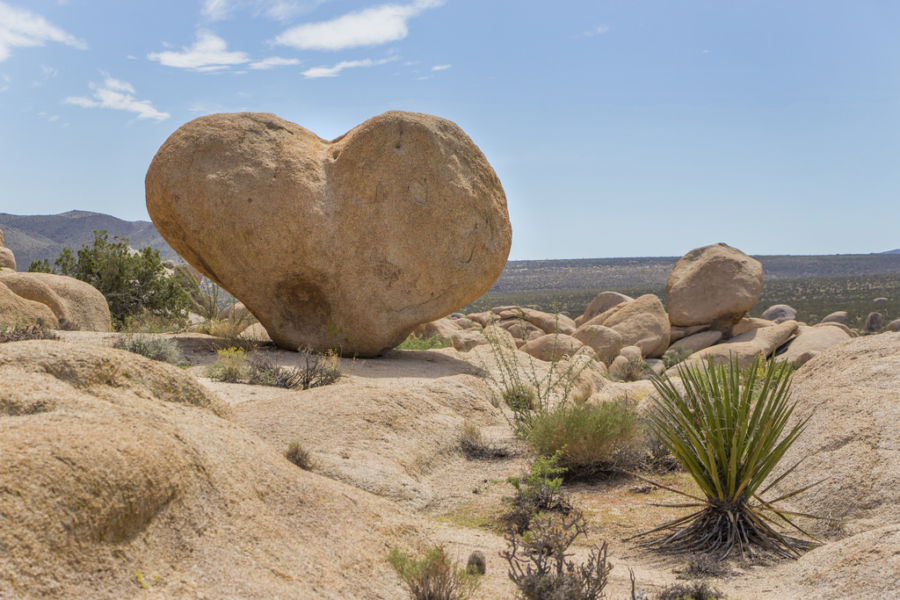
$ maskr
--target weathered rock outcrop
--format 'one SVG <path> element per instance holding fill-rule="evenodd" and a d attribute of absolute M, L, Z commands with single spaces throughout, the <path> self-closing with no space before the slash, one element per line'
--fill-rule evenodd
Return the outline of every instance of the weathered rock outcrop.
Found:
<path fill-rule="evenodd" d="M 732 326 L 743 317 L 758 300 L 762 291 L 763 273 L 761 263 L 735 248 L 721 243 L 694 249 L 683 256 L 676 264 L 667 281 L 666 290 L 668 311 L 672 325 L 683 326 L 710 324 L 728 334 Z"/>
<path fill-rule="evenodd" d="M 751 363 L 758 356 L 766 357 L 770 355 L 780 346 L 791 338 L 797 331 L 799 324 L 795 321 L 787 321 L 768 327 L 758 328 L 732 338 L 727 342 L 708 347 L 690 355 L 685 362 L 687 366 L 701 364 L 710 359 L 717 363 L 728 362 L 733 359 L 737 360 L 740 367 L 744 367 Z"/>
<path fill-rule="evenodd" d="M 544 361 L 552 361 L 559 360 L 564 356 L 572 356 L 582 348 L 584 344 L 575 338 L 564 334 L 545 334 L 526 343 L 521 349 L 524 352 Z"/>
<path fill-rule="evenodd" d="M 616 330 L 600 325 L 586 325 L 575 332 L 574 337 L 584 344 L 590 347 L 595 353 L 595 359 L 605 364 L 609 365 L 622 348 L 623 342 L 622 335 Z"/>
<path fill-rule="evenodd" d="M 70 277 L 46 273 L 21 273 L 5 271 L 0 273 L 0 282 L 21 298 L 46 305 L 53 313 L 60 327 L 71 329 L 107 332 L 112 330 L 111 317 L 108 304 L 102 293 L 86 282 Z"/>
<path fill-rule="evenodd" d="M 657 357 L 662 355 L 669 346 L 670 327 L 669 319 L 664 306 L 657 296 L 649 293 L 631 301 L 618 304 L 581 325 L 580 330 L 590 325 L 601 325 L 617 331 L 622 337 L 623 346 L 638 345 L 645 357 Z"/>
<path fill-rule="evenodd" d="M 574 320 L 577 327 L 596 316 L 606 311 L 620 303 L 632 301 L 633 298 L 615 291 L 603 291 L 596 295 L 589 304 L 582 315 Z"/>
<path fill-rule="evenodd" d="M 790 362 L 794 367 L 799 367 L 818 354 L 836 345 L 853 338 L 840 324 L 811 327 L 800 324 L 797 337 L 793 339 L 785 352 L 779 355 L 776 359 Z"/>
<path fill-rule="evenodd" d="M 14 255 L 12 251 L 5 247 L 4 235 L 1 229 L 0 231 L 0 272 L 4 269 L 10 269 L 15 272 L 16 268 L 16 263 Z"/>
<path fill-rule="evenodd" d="M 505 197 L 498 178 L 477 146 L 454 123 L 427 115 L 391 111 L 367 121 L 330 143 L 297 125 L 269 114 L 246 113 L 213 115 L 193 120 L 173 133 L 153 158 L 146 177 L 147 208 L 160 233 L 188 262 L 240 299 L 265 327 L 274 341 L 281 347 L 339 348 L 345 354 L 376 355 L 400 343 L 417 324 L 437 319 L 478 298 L 493 284 L 505 264 L 512 239 Z"/>
<path fill-rule="evenodd" d="M 771 306 L 764 311 L 760 316 L 763 319 L 769 320 L 777 323 L 789 320 L 797 320 L 798 314 L 796 309 L 786 304 L 777 304 Z"/>

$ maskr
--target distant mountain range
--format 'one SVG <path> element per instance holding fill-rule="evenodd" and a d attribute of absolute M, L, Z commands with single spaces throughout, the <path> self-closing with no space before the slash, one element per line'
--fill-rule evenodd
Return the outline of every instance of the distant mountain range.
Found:
<path fill-rule="evenodd" d="M 881 254 L 900 254 L 900 248 L 896 249 L 895 249 L 887 251 L 881 252 Z"/>
<path fill-rule="evenodd" d="M 56 215 L 14 215 L 0 212 L 0 230 L 4 231 L 5 245 L 15 253 L 18 270 L 25 271 L 33 261 L 47 259 L 52 264 L 64 248 L 76 250 L 94 241 L 94 230 L 106 230 L 111 238 L 115 236 L 128 239 L 133 248 L 153 247 L 159 250 L 162 258 L 178 259 L 177 255 L 160 235 L 152 223 L 148 221 L 126 221 L 106 214 L 74 210 Z"/>

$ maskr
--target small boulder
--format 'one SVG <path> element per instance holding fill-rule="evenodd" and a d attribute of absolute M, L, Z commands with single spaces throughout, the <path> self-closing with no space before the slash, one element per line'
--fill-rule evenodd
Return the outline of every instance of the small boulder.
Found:
<path fill-rule="evenodd" d="M 672 344 L 669 348 L 666 353 L 679 353 L 683 356 L 688 355 L 718 343 L 722 337 L 722 332 L 717 330 L 707 330 L 684 338 Z"/>
<path fill-rule="evenodd" d="M 57 318 L 47 305 L 20 297 L 0 281 L 0 328 L 6 327 L 10 328 L 38 325 L 56 329 L 59 325 Z"/>
<path fill-rule="evenodd" d="M 591 301 L 582 315 L 575 319 L 576 326 L 579 326 L 596 316 L 606 311 L 620 303 L 632 301 L 633 298 L 615 291 L 604 291 L 597 294 Z"/>
<path fill-rule="evenodd" d="M 455 332 L 460 330 L 456 321 L 445 317 L 440 319 L 419 325 L 413 330 L 412 334 L 425 339 L 437 336 L 449 340 Z"/>
<path fill-rule="evenodd" d="M 798 315 L 797 310 L 790 306 L 785 304 L 777 304 L 771 306 L 764 311 L 761 316 L 762 319 L 769 320 L 778 323 L 788 320 L 797 320 Z"/>
<path fill-rule="evenodd" d="M 0 273 L 0 281 L 13 292 L 22 298 L 46 305 L 54 315 L 60 327 L 67 329 L 107 332 L 113 331 L 108 303 L 102 293 L 86 282 L 70 277 L 46 273 L 17 272 L 5 271 Z"/>
<path fill-rule="evenodd" d="M 841 328 L 840 324 L 811 327 L 800 324 L 797 336 L 790 343 L 786 351 L 777 356 L 777 360 L 789 362 L 793 367 L 800 367 L 816 355 L 836 345 L 851 339 L 850 335 Z"/>
<path fill-rule="evenodd" d="M 10 269 L 15 272 L 16 268 L 16 263 L 14 255 L 10 249 L 5 247 L 4 235 L 1 229 L 0 231 L 0 270 L 5 269 Z"/>
<path fill-rule="evenodd" d="M 522 351 L 541 360 L 549 362 L 559 360 L 564 356 L 572 356 L 585 345 L 574 337 L 563 334 L 546 334 L 530 341 L 521 347 Z"/>
<path fill-rule="evenodd" d="M 619 355 L 614 359 L 609 368 L 609 376 L 614 379 L 624 381 L 632 381 L 639 378 L 642 374 L 643 369 L 642 360 L 643 360 L 640 348 L 636 346 L 627 346 L 622 348 Z"/>
<path fill-rule="evenodd" d="M 569 317 L 560 313 L 552 314 L 528 308 L 522 308 L 522 313 L 525 320 L 548 334 L 555 333 L 562 333 L 568 335 L 575 333 L 576 327 L 575 322 Z"/>
<path fill-rule="evenodd" d="M 492 311 L 485 311 L 478 313 L 471 313 L 465 316 L 470 320 L 482 327 L 486 327 L 492 322 L 499 319 Z"/>
<path fill-rule="evenodd" d="M 695 249 L 689 252 L 676 263 L 667 281 L 666 290 L 668 311 L 672 325 L 687 326 L 712 323 L 713 327 L 729 333 L 731 329 L 757 302 L 762 290 L 763 272 L 761 263 L 735 248 L 721 243 Z"/>
<path fill-rule="evenodd" d="M 870 312 L 865 320 L 864 331 L 872 333 L 877 332 L 881 330 L 884 324 L 884 319 L 882 314 L 878 312 Z"/>
<path fill-rule="evenodd" d="M 847 311 L 836 311 L 831 313 L 822 319 L 819 323 L 826 323 L 835 322 L 840 323 L 845 325 L 849 325 L 849 316 Z"/>
<path fill-rule="evenodd" d="M 874 305 L 875 304 L 887 304 L 889 300 L 887 297 L 878 297 L 873 300 Z"/>
<path fill-rule="evenodd" d="M 576 339 L 588 346 L 595 352 L 596 360 L 609 365 L 622 348 L 623 342 L 622 335 L 616 330 L 600 325 L 586 325 L 577 330 L 574 335 Z"/>
<path fill-rule="evenodd" d="M 513 318 L 504 319 L 496 323 L 496 325 L 506 330 L 515 338 L 527 341 L 545 335 L 545 331 L 523 319 L 517 317 Z"/>
<path fill-rule="evenodd" d="M 698 325 L 687 327 L 670 326 L 670 344 L 675 342 L 681 339 L 709 329 L 709 324 L 704 324 L 702 325 Z"/>
<path fill-rule="evenodd" d="M 482 332 L 478 330 L 470 329 L 468 330 L 459 330 L 451 334 L 450 341 L 453 348 L 461 352 L 467 352 L 478 346 L 490 344 L 484 336 Z"/>
<path fill-rule="evenodd" d="M 885 326 L 885 330 L 892 332 L 896 332 L 900 331 L 900 319 L 894 319 Z"/>
<path fill-rule="evenodd" d="M 775 324 L 771 321 L 759 318 L 753 318 L 745 317 L 739 321 L 734 325 L 730 334 L 732 336 L 738 336 L 758 328 L 769 327 Z"/>

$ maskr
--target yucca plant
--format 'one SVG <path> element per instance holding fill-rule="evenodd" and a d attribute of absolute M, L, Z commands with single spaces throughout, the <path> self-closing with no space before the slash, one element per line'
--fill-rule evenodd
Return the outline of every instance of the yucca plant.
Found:
<path fill-rule="evenodd" d="M 754 549 L 762 549 L 781 556 L 793 557 L 817 544 L 813 541 L 789 536 L 777 530 L 785 524 L 811 539 L 792 519 L 797 516 L 812 516 L 779 508 L 776 504 L 811 488 L 814 484 L 766 501 L 761 496 L 796 468 L 799 462 L 788 469 L 764 489 L 759 489 L 804 429 L 809 417 L 798 422 L 785 432 L 786 426 L 795 406 L 790 400 L 790 365 L 759 359 L 743 371 L 735 358 L 730 363 L 716 365 L 711 362 L 699 368 L 678 368 L 684 390 L 682 394 L 669 377 L 656 378 L 653 382 L 659 394 L 649 418 L 655 433 L 696 482 L 703 495 L 698 497 L 657 483 L 661 487 L 690 498 L 690 502 L 666 506 L 697 509 L 688 515 L 671 521 L 638 536 L 666 531 L 667 535 L 649 543 L 669 551 L 717 553 L 725 559 L 736 547 L 742 557 L 755 555 Z"/>

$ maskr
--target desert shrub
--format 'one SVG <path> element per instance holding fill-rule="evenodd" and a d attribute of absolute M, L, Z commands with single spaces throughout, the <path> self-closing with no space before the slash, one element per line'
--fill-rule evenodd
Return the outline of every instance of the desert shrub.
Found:
<path fill-rule="evenodd" d="M 451 345 L 448 339 L 436 334 L 426 338 L 421 336 L 411 335 L 398 346 L 397 349 L 406 350 L 424 350 L 446 348 Z"/>
<path fill-rule="evenodd" d="M 488 376 L 488 382 L 492 395 L 491 401 L 494 406 L 499 406 L 501 401 L 513 411 L 512 424 L 517 436 L 526 439 L 534 418 L 550 409 L 555 404 L 564 404 L 570 400 L 579 378 L 592 361 L 591 357 L 583 354 L 579 355 L 573 360 L 563 362 L 559 360 L 552 361 L 545 375 L 539 377 L 533 357 L 529 357 L 529 366 L 522 368 L 517 359 L 515 349 L 506 346 L 492 334 L 486 333 L 491 349 L 491 355 L 498 376 L 490 375 L 491 369 L 484 369 Z"/>
<path fill-rule="evenodd" d="M 695 582 L 688 584 L 674 584 L 666 587 L 655 597 L 659 600 L 720 600 L 726 598 L 723 594 L 710 586 L 704 582 Z"/>
<path fill-rule="evenodd" d="M 342 376 L 340 362 L 340 356 L 332 349 L 324 353 L 316 352 L 310 349 L 300 349 L 302 359 L 296 368 L 299 372 L 299 388 L 308 389 L 332 384 Z"/>
<path fill-rule="evenodd" d="M 208 367 L 207 371 L 209 378 L 220 381 L 235 383 L 244 381 L 249 376 L 249 367 L 246 353 L 243 349 L 231 347 L 217 351 L 217 358 L 216 362 Z"/>
<path fill-rule="evenodd" d="M 101 292 L 107 300 L 114 323 L 120 329 L 127 319 L 145 312 L 177 320 L 185 320 L 191 303 L 189 294 L 179 277 L 168 277 L 157 249 L 146 247 L 134 253 L 128 244 L 128 239 L 115 236 L 111 242 L 106 231 L 95 231 L 93 245 L 83 245 L 76 255 L 66 247 L 55 261 L 56 273 L 80 279 L 90 284 Z M 28 270 L 49 270 L 49 262 L 45 260 L 31 266 Z"/>
<path fill-rule="evenodd" d="M 295 441 L 290 443 L 285 453 L 285 457 L 291 462 L 302 469 L 307 470 L 312 470 L 314 467 L 314 463 L 310 454 L 299 442 Z"/>
<path fill-rule="evenodd" d="M 467 458 L 472 459 L 495 459 L 508 457 L 512 453 L 506 448 L 496 446 L 486 441 L 479 428 L 471 422 L 467 421 L 461 427 L 458 440 L 460 449 Z"/>
<path fill-rule="evenodd" d="M 0 328 L 0 343 L 30 340 L 58 340 L 59 338 L 53 331 L 41 325 L 36 325 L 18 326 L 10 329 Z"/>
<path fill-rule="evenodd" d="M 684 576 L 688 578 L 721 577 L 730 574 L 731 570 L 726 562 L 722 561 L 717 557 L 709 554 L 696 554 L 689 557 L 686 567 L 683 572 Z"/>
<path fill-rule="evenodd" d="M 567 549 L 578 536 L 586 534 L 587 524 L 581 513 L 575 512 L 568 516 L 554 515 L 542 515 L 536 518 L 530 531 L 521 538 L 513 533 L 507 535 L 508 549 L 500 553 L 509 563 L 508 575 L 518 589 L 519 597 L 525 600 L 595 600 L 602 597 L 612 566 L 607 559 L 607 543 L 592 546 L 587 562 L 577 565 L 568 558 Z"/>
<path fill-rule="evenodd" d="M 678 368 L 685 391 L 683 396 L 668 377 L 653 379 L 659 395 L 650 416 L 653 430 L 696 482 L 703 495 L 698 496 L 667 488 L 691 499 L 680 506 L 697 509 L 687 516 L 676 519 L 642 535 L 666 530 L 673 532 L 650 544 L 669 551 L 718 554 L 724 559 L 736 548 L 742 555 L 754 556 L 754 547 L 782 556 L 798 556 L 800 551 L 814 546 L 813 542 L 776 532 L 777 523 L 786 524 L 808 536 L 791 518 L 798 514 L 777 508 L 777 503 L 801 492 L 812 485 L 768 501 L 760 497 L 797 466 L 793 465 L 764 490 L 759 488 L 803 430 L 809 417 L 784 431 L 795 406 L 790 401 L 790 368 L 786 365 L 758 358 L 749 368 L 741 371 L 736 359 L 727 364 L 716 365 L 711 362 L 699 370 Z"/>
<path fill-rule="evenodd" d="M 273 360 L 258 358 L 250 361 L 248 368 L 248 378 L 247 383 L 254 385 L 264 385 L 292 389 L 301 387 L 302 374 L 298 368 L 279 366 Z"/>
<path fill-rule="evenodd" d="M 459 569 L 451 562 L 443 547 L 437 546 L 427 550 L 423 558 L 415 558 L 401 551 L 396 547 L 391 550 L 388 560 L 408 588 L 410 597 L 416 600 L 463 600 L 471 597 L 480 583 L 480 575 L 475 568 Z"/>
<path fill-rule="evenodd" d="M 541 512 L 555 512 L 567 514 L 573 509 L 567 493 L 561 487 L 566 469 L 558 465 L 562 454 L 558 452 L 551 456 L 540 456 L 531 466 L 529 472 L 520 477 L 509 477 L 507 481 L 515 488 L 516 493 L 509 501 L 510 509 L 502 518 L 516 532 L 523 533 L 528 530 L 533 519 Z"/>
<path fill-rule="evenodd" d="M 113 347 L 141 355 L 154 360 L 176 364 L 186 363 L 186 359 L 175 339 L 156 338 L 145 335 L 130 335 L 118 338 L 114 343 Z"/>
<path fill-rule="evenodd" d="M 641 457 L 640 449 L 642 438 L 641 424 L 635 412 L 623 402 L 613 401 L 596 404 L 566 405 L 534 415 L 526 440 L 538 455 L 551 456 L 560 453 L 559 465 L 566 469 L 566 477 L 578 478 L 600 473 L 634 468 Z"/>

